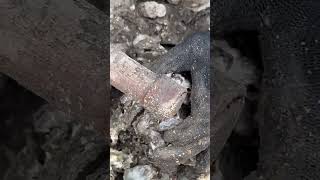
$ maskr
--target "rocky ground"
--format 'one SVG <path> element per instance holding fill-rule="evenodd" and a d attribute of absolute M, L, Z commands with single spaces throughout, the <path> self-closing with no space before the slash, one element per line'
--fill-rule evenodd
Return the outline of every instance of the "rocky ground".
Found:
<path fill-rule="evenodd" d="M 194 32 L 203 31 L 208 31 L 210 27 L 209 5 L 207 3 L 210 1 L 182 1 L 180 4 L 179 1 L 145 1 L 123 0 L 111 1 L 111 17 L 110 21 L 111 43 L 119 45 L 126 50 L 127 54 L 144 64 L 153 60 L 181 41 L 187 36 Z"/>
<path fill-rule="evenodd" d="M 111 40 L 112 46 L 116 46 L 143 65 L 147 66 L 170 49 L 180 42 L 189 35 L 195 32 L 210 30 L 210 18 L 209 1 L 204 0 L 200 1 L 194 1 L 190 0 L 184 1 L 177 0 L 157 1 L 121 0 L 111 2 L 111 17 L 110 21 Z M 201 179 L 206 178 L 206 174 L 199 174 L 192 169 L 194 162 L 190 161 L 190 164 L 182 166 L 176 174 L 170 176 L 161 172 L 155 167 L 152 164 L 148 158 L 152 150 L 165 144 L 161 137 L 161 133 L 158 131 L 159 125 L 157 118 L 152 115 L 129 98 L 123 95 L 113 88 L 112 94 L 113 100 L 113 105 L 111 121 L 111 136 L 112 144 L 110 152 L 111 154 L 111 179 L 157 179 Z"/>

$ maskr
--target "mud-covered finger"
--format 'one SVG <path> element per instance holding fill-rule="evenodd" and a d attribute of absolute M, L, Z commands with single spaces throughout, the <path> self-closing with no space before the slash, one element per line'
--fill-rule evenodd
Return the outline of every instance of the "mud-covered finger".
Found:
<path fill-rule="evenodd" d="M 174 129 L 166 131 L 164 134 L 164 139 L 166 142 L 170 142 L 174 145 L 181 146 L 183 146 L 192 142 L 194 142 L 201 138 L 208 136 L 209 136 L 210 132 L 210 126 L 209 122 L 198 122 L 185 128 L 182 128 L 178 127 Z"/>
<path fill-rule="evenodd" d="M 210 137 L 205 137 L 193 143 L 189 144 L 185 146 L 170 146 L 162 148 L 156 149 L 153 154 L 153 159 L 157 160 L 157 159 L 164 162 L 167 162 L 167 165 L 164 164 L 164 166 L 168 166 L 173 164 L 177 165 L 182 164 L 192 157 L 196 156 L 198 154 L 208 148 L 208 147 L 210 143 Z"/>
<path fill-rule="evenodd" d="M 191 104 L 191 113 L 192 117 L 196 120 L 209 121 L 210 115 L 210 61 L 209 57 L 203 57 L 203 59 L 200 64 L 199 62 L 194 64 L 191 71 L 192 79 Z"/>
<path fill-rule="evenodd" d="M 203 52 L 209 51 L 210 47 L 210 34 L 207 32 L 203 33 L 197 33 L 187 38 L 181 43 L 177 45 L 168 51 L 168 53 L 164 55 L 158 60 L 150 67 L 152 71 L 153 71 L 160 74 L 164 74 L 172 72 L 175 72 L 190 71 L 193 64 L 196 62 L 201 60 L 203 56 L 207 56 L 210 54 L 206 54 Z"/>
<path fill-rule="evenodd" d="M 199 172 L 204 173 L 208 173 L 210 170 L 210 147 L 209 147 L 204 151 L 203 151 L 196 156 L 196 163 L 195 167 Z"/>
<path fill-rule="evenodd" d="M 197 139 L 209 135 L 210 121 L 210 103 L 209 80 L 210 80 L 209 76 L 210 74 L 209 59 L 205 60 L 205 59 L 201 62 L 205 64 L 196 63 L 193 67 L 194 67 L 191 72 L 192 74 L 193 86 L 192 84 L 191 105 L 192 107 L 191 112 L 191 116 L 186 119 L 177 127 L 164 133 L 164 137 L 165 141 L 173 143 L 179 145 L 184 145 L 196 140 Z M 209 58 L 208 56 L 203 58 Z"/>

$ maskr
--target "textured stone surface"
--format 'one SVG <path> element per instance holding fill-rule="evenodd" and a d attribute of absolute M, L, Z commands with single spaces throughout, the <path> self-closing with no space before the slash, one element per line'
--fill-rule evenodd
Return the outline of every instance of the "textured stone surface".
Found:
<path fill-rule="evenodd" d="M 140 10 L 143 15 L 144 16 L 150 18 L 160 18 L 165 16 L 166 14 L 166 9 L 165 5 L 158 3 L 154 1 L 146 1 L 148 2 L 144 2 L 139 5 L 140 6 Z"/>

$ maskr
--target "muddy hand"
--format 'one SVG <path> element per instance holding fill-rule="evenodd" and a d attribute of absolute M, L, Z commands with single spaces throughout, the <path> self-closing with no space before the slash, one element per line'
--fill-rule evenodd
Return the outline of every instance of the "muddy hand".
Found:
<path fill-rule="evenodd" d="M 167 147 L 156 149 L 152 157 L 156 165 L 167 171 L 174 171 L 176 166 L 195 156 L 208 147 L 210 143 L 210 96 L 209 86 L 210 76 L 210 68 L 209 64 L 210 56 L 210 37 L 209 33 L 197 33 L 187 39 L 183 42 L 172 49 L 164 56 L 151 68 L 154 72 L 162 74 L 170 73 L 172 72 L 177 73 L 185 71 L 191 71 L 192 80 L 191 103 L 191 115 L 176 127 L 165 132 L 164 137 L 165 141 L 171 144 Z"/>

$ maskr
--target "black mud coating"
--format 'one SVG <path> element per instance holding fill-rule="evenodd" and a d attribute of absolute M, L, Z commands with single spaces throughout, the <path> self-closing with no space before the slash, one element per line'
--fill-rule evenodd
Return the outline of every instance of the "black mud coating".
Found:
<path fill-rule="evenodd" d="M 192 82 L 191 101 L 191 116 L 175 128 L 164 133 L 165 141 L 171 143 L 172 146 L 158 149 L 155 150 L 153 163 L 164 171 L 173 172 L 176 170 L 178 164 L 183 163 L 187 160 L 197 155 L 208 148 L 209 141 L 206 142 L 206 138 L 209 138 L 209 129 L 211 125 L 211 138 L 212 136 L 210 151 L 212 161 L 219 159 L 219 155 L 232 131 L 236 123 L 245 99 L 246 86 L 230 80 L 220 74 L 214 72 L 210 69 L 211 63 L 215 59 L 210 59 L 209 51 L 210 39 L 209 33 L 195 33 L 180 44 L 174 47 L 156 63 L 151 67 L 156 73 L 163 73 L 174 72 L 179 73 L 189 71 L 191 75 Z M 253 159 L 252 164 L 248 164 L 248 169 L 240 169 L 237 171 L 243 171 L 248 174 L 256 164 L 256 159 Z M 199 172 L 204 171 L 206 165 L 199 165 Z M 246 146 L 241 147 L 233 146 L 232 151 L 237 150 Z M 213 99 L 210 104 L 218 107 L 209 107 L 210 99 Z M 209 89 L 210 82 L 213 85 L 214 89 Z M 214 109 L 210 117 L 210 109 Z M 257 148 L 253 148 L 253 151 L 257 152 Z M 211 77 L 210 73 L 215 73 Z M 211 161 L 206 161 L 207 165 Z M 209 96 L 210 90 L 212 94 Z"/>
<path fill-rule="evenodd" d="M 274 1 L 270 0 L 254 1 L 249 0 L 245 1 L 230 0 L 228 1 L 214 1 L 212 4 L 212 13 L 211 23 L 213 32 L 215 36 L 232 32 L 243 31 L 253 31 L 258 32 L 258 36 L 263 67 L 263 73 L 261 91 L 262 95 L 259 101 L 257 118 L 260 136 L 259 161 L 257 170 L 245 178 L 249 180 L 258 179 L 264 180 L 275 179 L 302 179 L 309 180 L 318 179 L 320 171 L 319 153 L 320 147 L 319 111 L 320 111 L 319 101 L 320 97 L 319 85 L 319 55 L 320 23 L 319 16 L 320 2 L 310 0 L 296 1 Z"/>
<path fill-rule="evenodd" d="M 191 116 L 189 117 L 181 124 L 173 130 L 166 131 L 164 135 L 164 140 L 174 146 L 157 149 L 153 154 L 154 164 L 163 170 L 169 172 L 175 172 L 178 164 L 182 163 L 209 147 L 209 141 L 205 138 L 209 138 L 209 132 L 210 112 L 209 105 L 210 101 L 209 96 L 209 83 L 210 79 L 209 68 L 210 57 L 209 53 L 210 49 L 210 36 L 209 32 L 198 32 L 187 38 L 180 44 L 170 49 L 170 51 L 159 59 L 151 68 L 155 72 L 162 74 L 173 72 L 177 73 L 189 71 L 191 75 L 192 82 L 191 101 Z"/>

